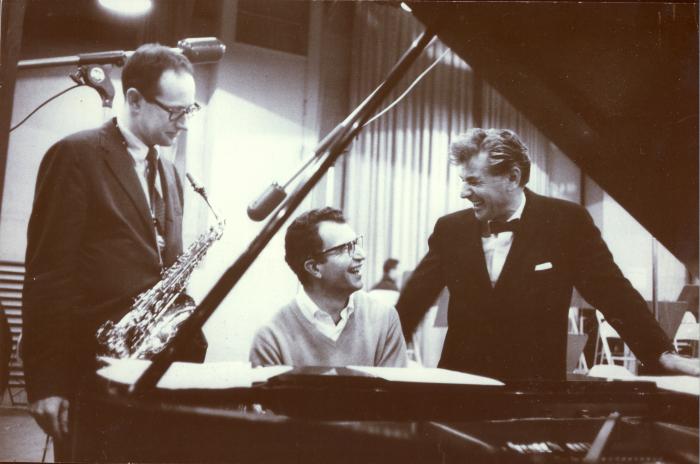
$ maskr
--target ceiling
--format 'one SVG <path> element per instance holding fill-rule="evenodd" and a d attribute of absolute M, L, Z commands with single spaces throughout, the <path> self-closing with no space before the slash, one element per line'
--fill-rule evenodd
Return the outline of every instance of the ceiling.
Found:
<path fill-rule="evenodd" d="M 131 50 L 146 42 L 156 41 L 173 47 L 178 40 L 186 37 L 213 36 L 218 35 L 221 19 L 222 0 L 153 0 L 153 6 L 149 14 L 138 16 L 120 15 L 103 8 L 97 0 L 72 0 L 68 1 L 48 0 L 26 0 L 26 10 L 24 15 L 21 59 L 30 59 L 51 56 L 68 55 L 111 50 Z"/>
<path fill-rule="evenodd" d="M 416 2 L 411 4 L 415 16 L 427 25 L 438 19 L 439 37 L 496 88 L 679 259 L 697 276 L 698 256 L 698 20 L 696 4 L 560 2 L 470 2 L 450 3 Z"/>

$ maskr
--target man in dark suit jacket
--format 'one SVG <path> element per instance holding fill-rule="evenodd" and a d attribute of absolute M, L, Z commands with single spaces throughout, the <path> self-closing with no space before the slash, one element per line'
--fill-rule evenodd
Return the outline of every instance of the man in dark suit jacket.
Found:
<path fill-rule="evenodd" d="M 118 320 L 128 311 L 135 296 L 160 280 L 161 270 L 173 263 L 182 251 L 182 219 L 183 197 L 181 181 L 172 163 L 158 156 L 158 146 L 171 146 L 179 133 L 187 129 L 188 118 L 197 108 L 192 64 L 185 57 L 162 46 L 150 44 L 139 48 L 126 63 L 122 75 L 125 109 L 118 117 L 99 128 L 74 134 L 58 142 L 49 149 L 40 165 L 33 208 L 29 223 L 24 294 L 24 314 L 23 355 L 30 410 L 43 429 L 55 438 L 58 450 L 68 431 L 68 408 L 77 383 L 87 372 L 94 372 L 95 331 L 107 319 Z"/>
<path fill-rule="evenodd" d="M 441 367 L 506 379 L 559 379 L 565 376 L 568 313 L 573 286 L 595 307 L 602 311 L 637 356 L 646 364 L 681 373 L 700 374 L 700 365 L 673 352 L 671 343 L 649 311 L 644 300 L 622 274 L 587 211 L 573 203 L 538 195 L 524 188 L 529 178 L 530 163 L 526 147 L 512 131 L 495 129 L 472 129 L 452 143 L 450 156 L 463 182 L 462 197 L 470 200 L 474 207 L 439 218 L 429 241 L 429 250 L 404 287 L 397 305 L 405 336 L 408 341 L 421 318 L 445 286 L 449 289 L 448 330 L 440 362 Z"/>
<path fill-rule="evenodd" d="M 372 290 L 385 290 L 398 291 L 399 289 L 397 283 L 398 267 L 399 261 L 393 258 L 388 258 L 383 265 L 383 275 L 379 282 L 372 287 Z"/>

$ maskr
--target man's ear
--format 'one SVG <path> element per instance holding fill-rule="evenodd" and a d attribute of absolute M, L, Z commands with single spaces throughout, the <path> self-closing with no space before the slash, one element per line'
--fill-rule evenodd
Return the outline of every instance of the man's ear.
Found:
<path fill-rule="evenodd" d="M 126 93 L 125 100 L 130 110 L 139 110 L 144 100 L 142 96 L 139 91 L 133 88 L 129 88 Z"/>
<path fill-rule="evenodd" d="M 520 168 L 521 167 L 515 166 L 513 167 L 512 167 L 510 172 L 508 176 L 509 184 L 510 182 L 511 187 L 519 187 L 522 176 L 522 172 Z"/>
<path fill-rule="evenodd" d="M 318 263 L 315 260 L 311 259 L 307 259 L 304 263 L 304 268 L 308 273 L 317 278 L 321 278 L 322 275 L 318 267 Z"/>

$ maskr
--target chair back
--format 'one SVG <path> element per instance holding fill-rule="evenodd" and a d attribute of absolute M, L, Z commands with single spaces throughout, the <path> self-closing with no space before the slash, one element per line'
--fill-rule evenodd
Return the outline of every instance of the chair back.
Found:
<path fill-rule="evenodd" d="M 588 338 L 588 334 L 574 334 L 570 333 L 566 336 L 568 337 L 567 344 L 566 373 L 573 373 L 577 368 L 581 368 L 582 354 Z"/>
<path fill-rule="evenodd" d="M 596 310 L 596 317 L 598 324 L 599 336 L 602 338 L 620 338 L 618 332 L 605 320 L 603 315 L 600 311 Z"/>
<path fill-rule="evenodd" d="M 624 367 L 631 371 L 636 372 L 636 359 L 626 344 L 622 343 L 621 354 L 618 349 L 618 353 L 613 352 L 610 341 L 615 339 L 622 340 L 616 329 L 605 320 L 603 315 L 600 311 L 596 310 L 596 318 L 598 322 L 598 338 L 596 342 L 596 351 L 594 361 L 594 365 L 605 364 L 613 365 L 620 361 Z"/>
<path fill-rule="evenodd" d="M 683 321 L 679 326 L 673 339 L 675 349 L 682 354 L 688 355 L 693 357 L 697 357 L 698 350 L 698 346 L 700 342 L 700 326 L 692 313 L 686 311 L 686 316 L 684 316 Z"/>

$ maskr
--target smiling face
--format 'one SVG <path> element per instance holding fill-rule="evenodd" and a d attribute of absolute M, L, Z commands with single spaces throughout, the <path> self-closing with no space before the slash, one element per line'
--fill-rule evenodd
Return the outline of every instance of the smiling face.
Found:
<path fill-rule="evenodd" d="M 520 172 L 516 166 L 510 172 L 503 175 L 492 175 L 489 168 L 488 154 L 483 151 L 458 166 L 459 176 L 463 183 L 461 197 L 470 200 L 474 207 L 474 213 L 478 220 L 482 222 L 493 220 L 507 220 L 518 208 L 520 193 L 523 188 L 519 186 Z"/>
<path fill-rule="evenodd" d="M 335 294 L 339 296 L 346 297 L 363 287 L 362 273 L 365 256 L 362 247 L 357 245 L 351 256 L 345 248 L 325 254 L 323 258 L 313 259 L 316 273 L 314 279 L 325 292 Z M 325 221 L 318 224 L 318 233 L 323 243 L 323 251 L 355 240 L 358 236 L 348 224 Z"/>
<path fill-rule="evenodd" d="M 127 91 L 127 97 L 131 114 L 132 132 L 147 145 L 171 146 L 181 131 L 187 130 L 188 120 L 186 115 L 171 122 L 170 113 L 154 102 L 147 101 L 137 90 L 132 88 Z M 163 105 L 173 109 L 186 109 L 195 103 L 195 84 L 193 76 L 186 72 L 178 72 L 171 70 L 165 70 L 159 80 L 159 92 L 154 98 Z"/>

